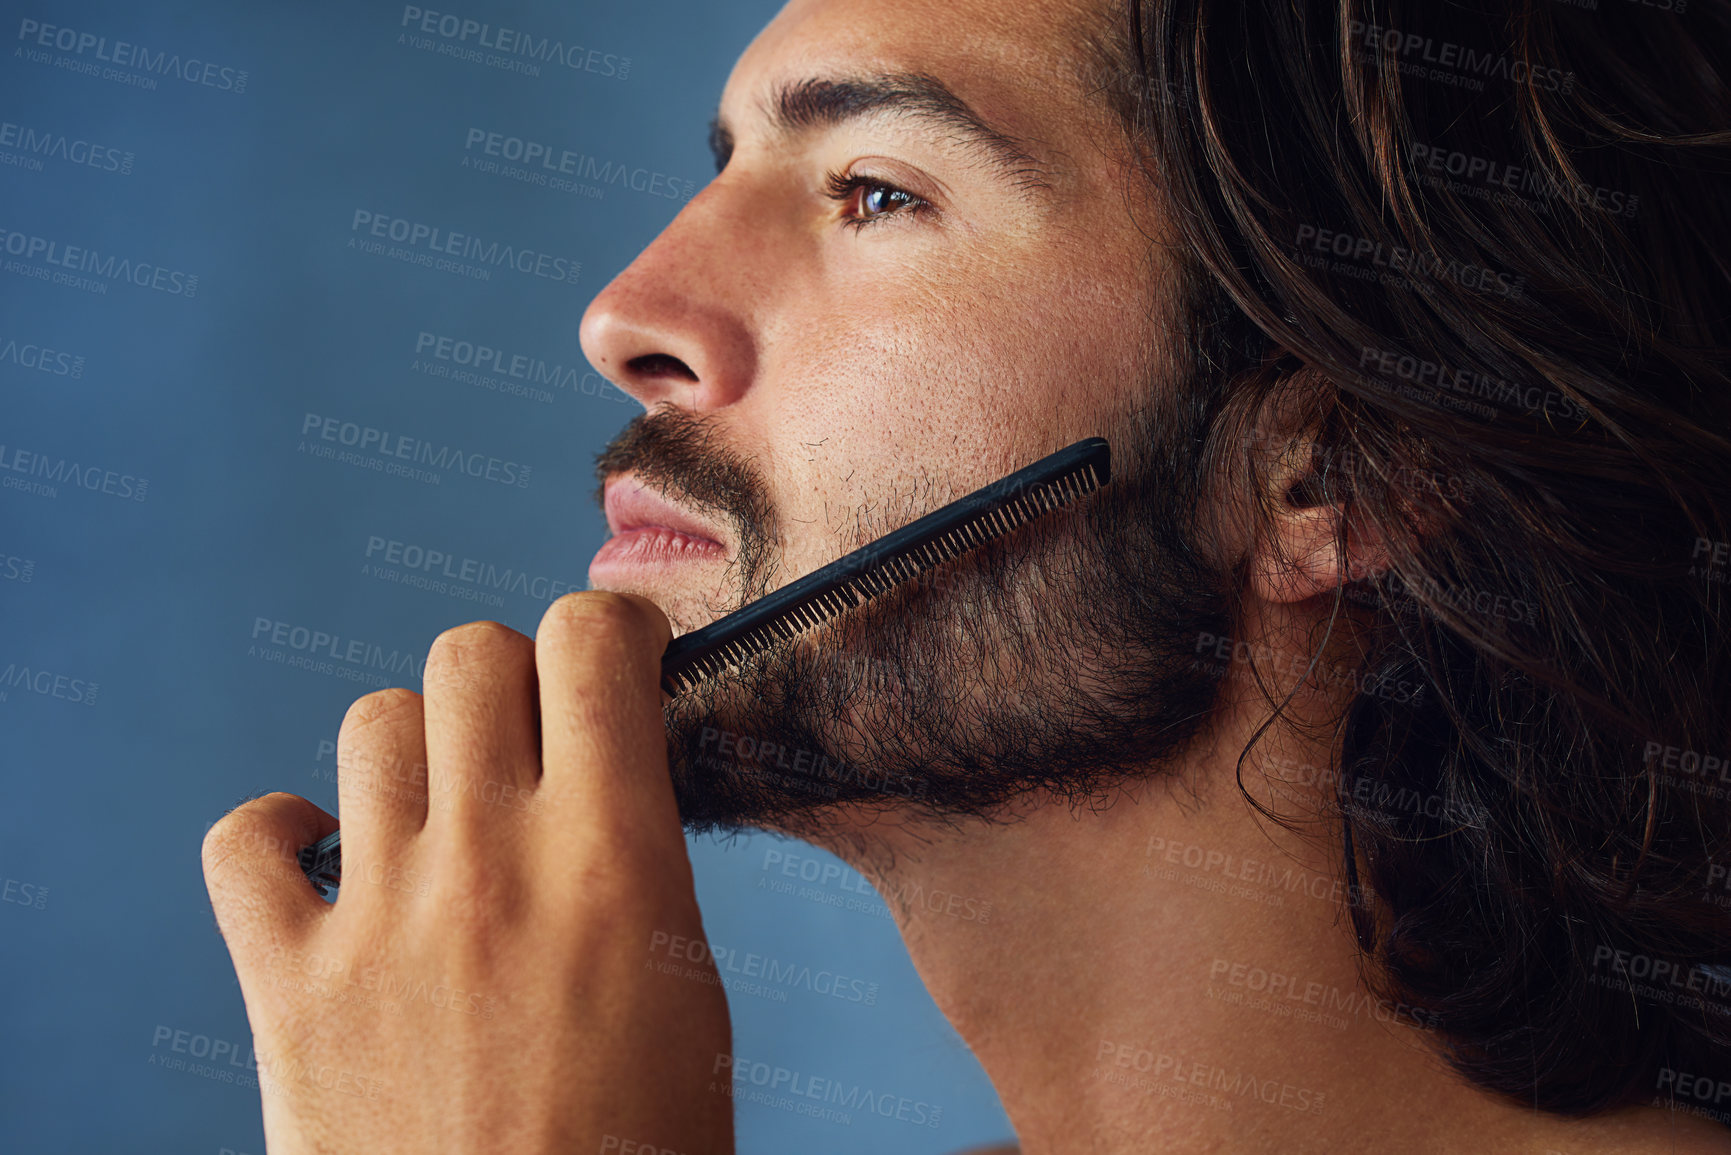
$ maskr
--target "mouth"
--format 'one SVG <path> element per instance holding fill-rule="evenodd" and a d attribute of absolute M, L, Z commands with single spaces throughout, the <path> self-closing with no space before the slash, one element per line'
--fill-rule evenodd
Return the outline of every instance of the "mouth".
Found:
<path fill-rule="evenodd" d="M 601 580 L 642 573 L 684 563 L 725 560 L 728 552 L 719 532 L 641 483 L 632 474 L 623 474 L 607 479 L 604 502 L 607 521 L 613 536 L 600 548 L 589 566 L 590 587 L 599 589 Z"/>

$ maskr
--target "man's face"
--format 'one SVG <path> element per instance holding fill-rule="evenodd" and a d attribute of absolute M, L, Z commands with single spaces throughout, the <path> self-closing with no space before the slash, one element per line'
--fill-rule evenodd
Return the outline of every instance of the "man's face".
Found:
<path fill-rule="evenodd" d="M 649 409 L 601 459 L 615 536 L 590 569 L 591 585 L 651 596 L 684 633 L 974 489 L 1086 435 L 1112 439 L 1116 480 L 1074 514 L 1052 516 L 946 567 L 930 582 L 892 595 L 681 697 L 668 710 L 674 776 L 688 820 L 808 829 L 840 822 L 841 811 L 923 803 L 928 810 L 976 813 L 1033 784 L 1089 783 L 1129 755 L 1159 756 L 1188 733 L 1212 681 L 1191 669 L 1185 644 L 1219 618 L 1219 576 L 1193 563 L 1180 530 L 1196 499 L 1186 484 L 1196 422 L 1182 408 L 1169 265 L 1151 239 L 1155 211 L 1124 164 L 1122 135 L 1097 88 L 1106 83 L 1082 43 L 1108 16 L 1067 2 L 793 0 L 742 56 L 725 88 L 717 123 L 719 175 L 590 306 L 581 329 L 587 357 Z"/>

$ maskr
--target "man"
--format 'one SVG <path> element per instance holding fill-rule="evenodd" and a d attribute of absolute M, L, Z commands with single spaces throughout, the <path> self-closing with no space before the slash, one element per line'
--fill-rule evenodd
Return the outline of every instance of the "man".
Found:
<path fill-rule="evenodd" d="M 1731 1087 L 1726 795 L 1706 769 L 1725 765 L 1727 661 L 1716 645 L 1727 515 L 1725 116 L 1725 10 L 1519 4 L 1504 12 L 1277 4 L 793 0 L 735 66 L 713 132 L 719 176 L 588 308 L 581 334 L 590 361 L 646 407 L 600 461 L 612 538 L 590 569 L 593 590 L 555 603 L 533 639 L 481 622 L 436 640 L 421 695 L 391 689 L 358 700 L 339 736 L 346 888 L 331 908 L 259 843 L 294 849 L 335 829 L 333 817 L 281 793 L 239 808 L 206 839 L 206 877 L 248 1001 L 272 1150 L 730 1151 L 728 1017 L 702 942 L 680 825 L 791 831 L 847 856 L 883 890 L 929 990 L 991 1077 L 1030 1152 L 1707 1152 L 1727 1149 L 1720 1089 Z M 1108 436 L 1116 475 L 1103 491 L 667 703 L 656 687 L 666 642 L 1074 439 Z M 438 1015 L 392 1014 L 298 981 L 309 969 L 420 978 L 448 992 Z M 939 892 L 994 904 L 989 923 L 910 896 Z M 384 784 L 428 779 L 483 784 L 443 798 Z"/>

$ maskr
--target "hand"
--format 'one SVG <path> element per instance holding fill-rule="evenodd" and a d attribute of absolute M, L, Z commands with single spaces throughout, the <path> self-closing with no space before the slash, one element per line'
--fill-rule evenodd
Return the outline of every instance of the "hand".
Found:
<path fill-rule="evenodd" d="M 213 827 L 202 847 L 207 886 L 242 987 L 258 1060 L 267 1145 L 274 1154 L 363 1152 L 676 1152 L 691 1155 L 733 1151 L 730 1099 L 709 1089 L 732 1049 L 727 1004 L 712 962 L 657 965 L 651 941 L 705 940 L 666 761 L 658 662 L 671 630 L 654 603 L 632 596 L 587 591 L 563 597 L 548 609 L 533 640 L 497 623 L 476 622 L 440 634 L 426 660 L 423 695 L 391 688 L 358 699 L 344 717 L 337 744 L 344 883 L 333 906 L 321 899 L 296 866 L 294 853 L 337 827 L 334 818 L 300 797 L 277 792 L 238 808 Z"/>

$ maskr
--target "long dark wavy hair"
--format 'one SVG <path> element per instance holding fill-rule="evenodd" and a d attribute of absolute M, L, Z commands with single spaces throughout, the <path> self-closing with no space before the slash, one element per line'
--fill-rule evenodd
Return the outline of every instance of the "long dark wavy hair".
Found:
<path fill-rule="evenodd" d="M 1331 805 L 1366 982 L 1391 1001 L 1420 1009 L 1456 1070 L 1478 1085 L 1539 1108 L 1576 1116 L 1665 1096 L 1691 1079 L 1731 1080 L 1731 644 L 1725 629 L 1731 550 L 1731 7 L 1723 0 L 1502 0 L 1131 0 L 1101 48 L 1105 91 L 1124 119 L 1188 269 L 1188 311 L 1221 394 L 1206 468 L 1255 466 L 1256 415 L 1284 393 L 1305 405 L 1317 478 L 1300 501 L 1336 503 L 1388 543 L 1389 567 L 1341 591 L 1364 621 L 1369 656 L 1337 735 L 1337 788 Z M 1403 681 L 1423 690 L 1397 699 L 1369 688 Z M 1363 805 L 1370 797 L 1420 799 L 1424 805 Z"/>

